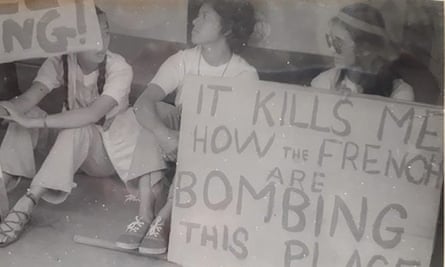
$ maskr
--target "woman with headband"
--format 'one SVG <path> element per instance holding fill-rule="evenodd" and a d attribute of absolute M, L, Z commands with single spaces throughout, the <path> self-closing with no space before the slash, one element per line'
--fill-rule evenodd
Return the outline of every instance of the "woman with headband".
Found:
<path fill-rule="evenodd" d="M 339 14 L 330 21 L 330 30 L 326 37 L 327 43 L 334 51 L 335 67 L 322 73 L 312 81 L 311 86 L 316 88 L 329 89 L 344 92 L 378 95 L 406 101 L 414 101 L 415 97 L 412 87 L 403 81 L 392 64 L 397 58 L 397 54 L 389 38 L 385 29 L 385 23 L 381 14 L 376 8 L 362 3 L 356 3 L 345 7 L 340 10 Z"/>

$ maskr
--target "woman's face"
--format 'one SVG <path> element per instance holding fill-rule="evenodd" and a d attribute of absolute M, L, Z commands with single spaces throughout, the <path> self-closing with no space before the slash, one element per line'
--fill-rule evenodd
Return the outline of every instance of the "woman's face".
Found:
<path fill-rule="evenodd" d="M 197 17 L 193 21 L 193 29 L 191 35 L 191 39 L 193 44 L 197 45 L 198 44 L 202 45 L 207 44 L 218 41 L 225 36 L 220 32 L 222 31 L 221 18 L 218 13 L 214 10 L 212 6 L 208 4 L 203 4 L 200 9 Z"/>
<path fill-rule="evenodd" d="M 87 62 L 94 63 L 99 63 L 103 61 L 107 50 L 110 43 L 110 38 L 109 27 L 107 19 L 105 15 L 102 14 L 98 16 L 99 25 L 103 44 L 102 49 L 98 50 L 92 50 L 81 52 L 78 53 L 78 57 Z"/>
<path fill-rule="evenodd" d="M 365 42 L 358 44 L 354 42 L 350 33 L 339 23 L 332 23 L 330 31 L 329 40 L 330 44 L 334 51 L 334 58 L 336 66 L 351 69 L 362 72 L 371 73 L 377 73 L 382 68 L 385 63 L 384 59 L 380 55 L 380 51 L 372 44 Z"/>
<path fill-rule="evenodd" d="M 328 36 L 329 39 L 328 42 L 332 50 L 333 50 L 334 56 L 335 65 L 339 67 L 346 67 L 353 66 L 355 62 L 355 57 L 354 50 L 355 46 L 351 36 L 347 30 L 343 27 L 337 23 L 333 23 L 331 26 L 329 35 Z"/>

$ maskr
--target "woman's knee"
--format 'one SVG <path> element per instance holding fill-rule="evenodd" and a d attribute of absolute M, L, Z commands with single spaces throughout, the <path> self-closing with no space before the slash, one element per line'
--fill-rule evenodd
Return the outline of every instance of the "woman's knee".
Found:
<path fill-rule="evenodd" d="M 81 128 L 72 128 L 60 130 L 58 137 L 63 136 L 70 136 L 77 135 L 81 133 L 82 133 L 83 129 L 83 127 Z"/>
<path fill-rule="evenodd" d="M 57 140 L 67 140 L 73 142 L 79 142 L 83 143 L 84 139 L 92 134 L 92 126 L 84 126 L 86 127 L 73 128 L 60 130 L 57 137 Z"/>

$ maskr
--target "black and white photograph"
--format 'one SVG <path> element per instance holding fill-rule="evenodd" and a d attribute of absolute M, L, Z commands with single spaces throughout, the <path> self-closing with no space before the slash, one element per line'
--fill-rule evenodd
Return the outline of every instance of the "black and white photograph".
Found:
<path fill-rule="evenodd" d="M 444 88 L 444 2 L 435 0 L 0 0 L 0 267 L 91 267 L 151 266 L 156 267 L 438 267 L 443 266 Z"/>

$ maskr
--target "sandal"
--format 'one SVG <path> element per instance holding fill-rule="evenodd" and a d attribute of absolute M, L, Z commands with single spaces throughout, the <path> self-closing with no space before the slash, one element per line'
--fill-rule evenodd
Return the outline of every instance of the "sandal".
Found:
<path fill-rule="evenodd" d="M 5 226 L 9 229 L 3 230 L 0 226 L 0 239 L 5 236 L 5 240 L 0 241 L 0 247 L 5 247 L 9 245 L 18 240 L 20 236 L 24 231 L 26 226 L 29 222 L 30 221 L 30 217 L 27 213 L 19 211 L 13 210 L 11 210 L 9 214 L 9 215 L 13 214 L 19 219 L 18 221 L 14 221 L 6 220 L 0 225 Z M 19 225 L 19 229 L 15 229 L 10 226 L 13 224 Z M 12 235 L 8 235 L 8 233 L 12 233 Z M 24 217 L 19 217 L 22 216 Z"/>
<path fill-rule="evenodd" d="M 9 201 L 8 196 L 7 194 L 16 188 L 20 183 L 23 177 L 19 176 L 18 175 L 14 181 L 7 184 L 5 184 L 4 180 L 0 176 L 0 222 L 6 218 L 4 217 L 8 214 L 9 208 Z"/>
<path fill-rule="evenodd" d="M 29 223 L 31 218 L 30 214 L 12 209 L 8 215 L 5 219 L 11 215 L 15 215 L 18 219 L 16 221 L 6 220 L 1 223 L 0 228 L 0 247 L 5 247 L 13 243 L 18 240 L 20 236 L 24 231 L 26 227 Z M 32 201 L 34 205 L 38 205 L 35 197 L 29 192 L 24 195 Z M 14 229 L 11 225 L 19 225 L 18 229 Z M 8 233 L 12 233 L 12 235 L 8 235 Z"/>

